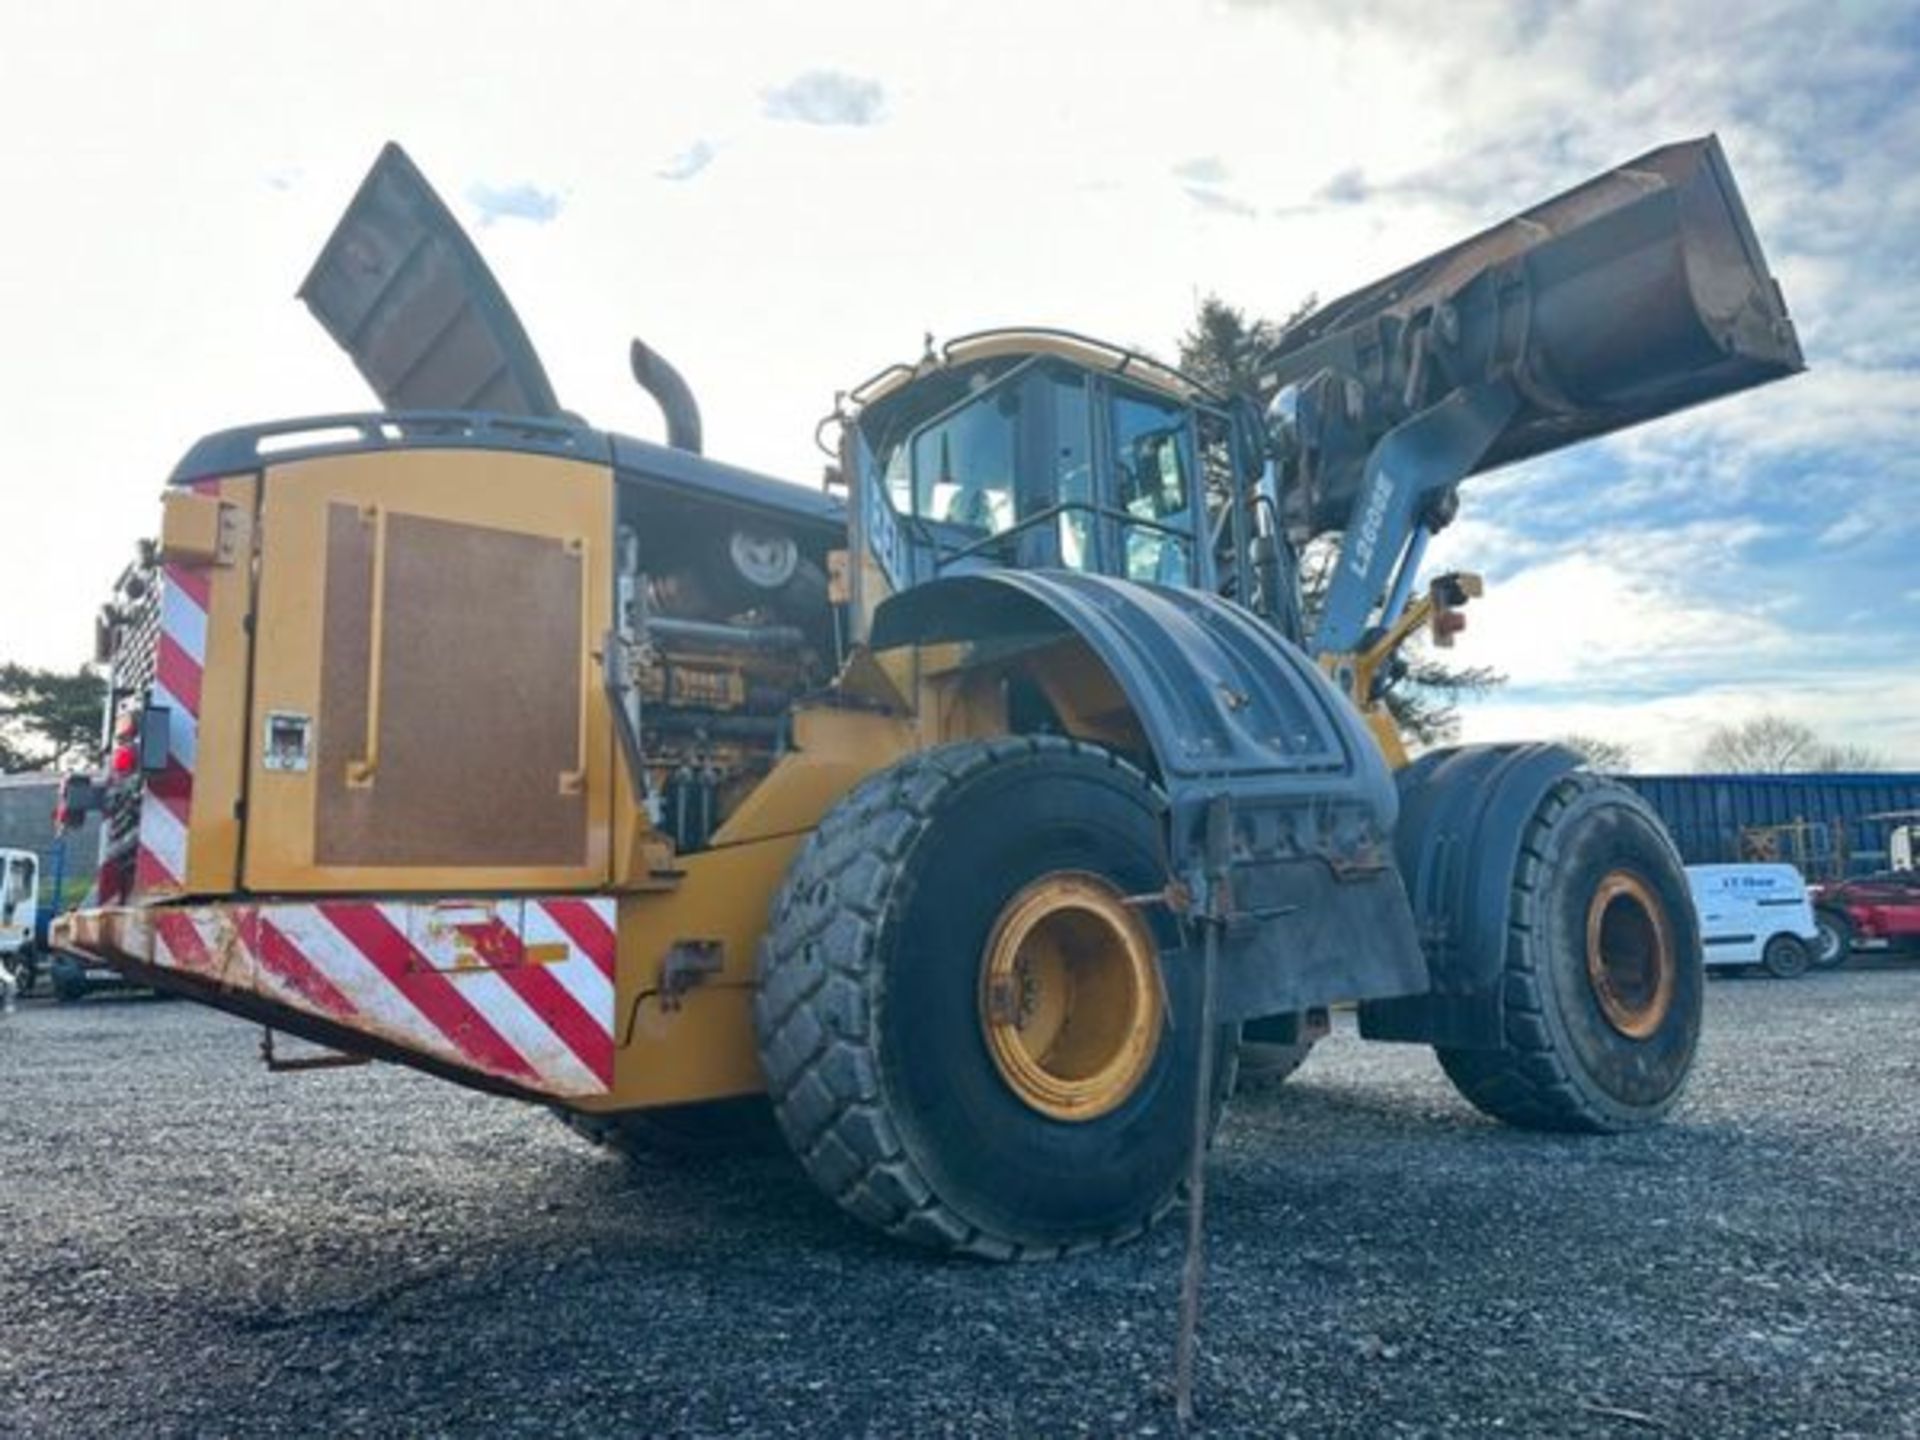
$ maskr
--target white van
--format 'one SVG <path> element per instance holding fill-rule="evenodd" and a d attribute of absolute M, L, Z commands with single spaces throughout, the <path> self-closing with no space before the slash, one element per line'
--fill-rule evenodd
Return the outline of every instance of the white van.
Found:
<path fill-rule="evenodd" d="M 1691 894 L 1700 921 L 1705 962 L 1708 967 L 1759 965 L 1778 978 L 1795 978 L 1807 972 L 1816 948 L 1818 933 L 1804 880 L 1794 866 L 1782 864 L 1717 864 L 1686 867 Z"/>
<path fill-rule="evenodd" d="M 15 994 L 31 981 L 37 932 L 38 859 L 31 851 L 0 848 L 0 1005 L 11 1010 Z"/>
<path fill-rule="evenodd" d="M 34 948 L 37 932 L 38 858 L 32 851 L 0 848 L 0 958 L 22 959 Z"/>

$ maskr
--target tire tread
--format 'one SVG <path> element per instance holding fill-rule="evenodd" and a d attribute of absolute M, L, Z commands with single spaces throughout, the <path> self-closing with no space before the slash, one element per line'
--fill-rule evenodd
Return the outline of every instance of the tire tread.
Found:
<path fill-rule="evenodd" d="M 1176 1191 L 1144 1214 L 1078 1245 L 1062 1246 L 1024 1235 L 988 1233 L 946 1204 L 908 1152 L 881 1095 L 878 1054 L 866 1028 L 882 979 L 876 956 L 907 858 L 954 789 L 989 767 L 1039 755 L 1078 756 L 1110 766 L 1149 790 L 1152 784 L 1140 770 L 1106 749 L 1059 737 L 1035 735 L 957 742 L 926 750 L 866 778 L 826 815 L 795 861 L 761 945 L 754 1017 L 776 1122 L 811 1178 L 846 1212 L 891 1236 L 945 1251 L 996 1260 L 1044 1258 L 1117 1244 L 1137 1236 L 1178 1201 Z M 848 931 L 826 944 L 828 932 L 844 925 Z"/>
<path fill-rule="evenodd" d="M 1523 1129 L 1607 1134 L 1623 1128 L 1619 1118 L 1598 1104 L 1570 1072 L 1555 1043 L 1545 1015 L 1551 1000 L 1545 994 L 1530 927 L 1519 920 L 1527 911 L 1526 900 L 1537 892 L 1537 878 L 1556 855 L 1561 833 L 1557 823 L 1582 795 L 1605 789 L 1618 792 L 1624 805 L 1645 811 L 1645 803 L 1604 776 L 1575 771 L 1556 782 L 1534 814 L 1523 839 L 1512 890 L 1501 994 L 1504 1045 L 1498 1049 L 1439 1049 L 1436 1053 L 1445 1073 L 1464 1098 L 1487 1115 Z"/>

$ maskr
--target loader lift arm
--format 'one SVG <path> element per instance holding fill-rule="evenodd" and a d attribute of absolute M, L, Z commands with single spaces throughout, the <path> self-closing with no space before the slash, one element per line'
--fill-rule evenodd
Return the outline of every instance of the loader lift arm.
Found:
<path fill-rule="evenodd" d="M 1780 293 L 1765 264 L 1717 138 L 1708 137 L 1659 148 L 1336 302 L 1289 329 L 1262 368 L 1272 455 L 1268 486 L 1289 544 L 1343 531 L 1329 589 L 1308 648 L 1324 657 L 1351 655 L 1399 617 L 1430 537 L 1453 518 L 1459 484 L 1473 475 L 1795 373 L 1804 362 Z"/>

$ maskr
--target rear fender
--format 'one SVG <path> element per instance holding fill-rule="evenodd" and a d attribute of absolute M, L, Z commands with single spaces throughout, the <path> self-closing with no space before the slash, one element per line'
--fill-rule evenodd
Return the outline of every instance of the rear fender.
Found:
<path fill-rule="evenodd" d="M 1077 638 L 1099 663 L 1100 681 L 1123 696 L 1129 724 L 1106 715 L 1107 732 L 1137 734 L 1167 799 L 1169 878 L 1192 882 L 1202 852 L 1207 806 L 1224 795 L 1233 813 L 1233 892 L 1237 914 L 1222 948 L 1222 1019 L 1239 1020 L 1341 1001 L 1425 991 L 1428 978 L 1391 847 L 1398 802 L 1392 774 L 1359 715 L 1303 652 L 1248 612 L 1212 594 L 1061 571 L 998 570 L 929 582 L 887 600 L 877 610 L 871 635 L 875 651 L 955 642 L 973 647 L 980 664 L 1008 665 L 1010 655 L 1056 653 L 1062 638 Z"/>

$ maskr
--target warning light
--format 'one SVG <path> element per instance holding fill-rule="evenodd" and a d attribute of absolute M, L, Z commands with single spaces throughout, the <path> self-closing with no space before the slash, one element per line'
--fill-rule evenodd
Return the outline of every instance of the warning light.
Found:
<path fill-rule="evenodd" d="M 1462 607 L 1484 592 L 1481 576 L 1466 572 L 1455 572 L 1441 575 L 1432 581 L 1429 588 L 1430 609 L 1429 630 L 1433 644 L 1440 648 L 1451 648 L 1455 636 L 1466 628 L 1467 619 Z"/>

